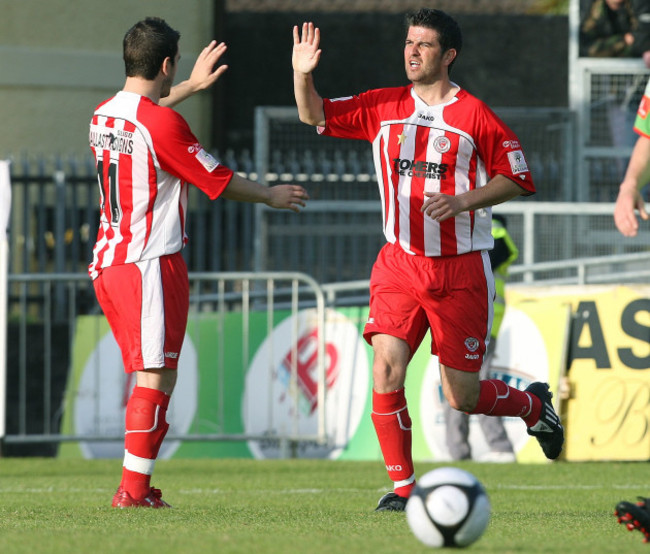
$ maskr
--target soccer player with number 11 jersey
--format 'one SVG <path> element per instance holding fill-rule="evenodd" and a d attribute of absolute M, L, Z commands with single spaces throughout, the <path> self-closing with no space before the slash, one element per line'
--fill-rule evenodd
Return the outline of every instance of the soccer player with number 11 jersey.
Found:
<path fill-rule="evenodd" d="M 325 136 L 367 140 L 372 146 L 382 208 L 384 232 L 387 242 L 380 252 L 371 272 L 369 317 L 363 335 L 373 348 L 372 418 L 393 490 L 381 498 L 376 510 L 402 511 L 415 482 L 411 445 L 411 425 L 404 388 L 407 365 L 426 334 L 430 330 L 432 355 L 438 355 L 443 391 L 452 408 L 469 413 L 522 417 L 529 434 L 536 437 L 548 459 L 559 457 L 564 440 L 563 428 L 553 407 L 548 383 L 535 382 L 522 392 L 497 379 L 479 380 L 479 372 L 490 336 L 495 290 L 487 251 L 493 247 L 491 232 L 491 206 L 519 197 L 533 194 L 536 190 L 517 136 L 482 102 L 450 80 L 449 72 L 462 47 L 462 34 L 456 22 L 441 10 L 424 8 L 407 16 L 404 60 L 409 86 L 371 90 L 354 96 L 323 100 L 315 89 L 313 74 L 321 57 L 319 29 L 309 22 L 294 28 L 293 64 L 295 97 L 301 121 L 314 126 Z"/>
<path fill-rule="evenodd" d="M 189 80 L 172 87 L 180 55 L 178 45 L 180 34 L 159 18 L 148 18 L 135 24 L 126 34 L 123 41 L 126 81 L 122 90 L 96 108 L 90 124 L 89 141 L 96 160 L 100 197 L 100 223 L 89 271 L 98 300 L 122 353 L 125 372 L 135 375 L 135 385 L 126 405 L 125 451 L 121 481 L 111 504 L 117 508 L 139 507 L 168 508 L 159 489 L 152 487 L 150 481 L 158 453 L 168 429 L 166 413 L 176 381 L 178 362 L 186 329 L 189 305 L 188 272 L 181 251 L 187 240 L 185 231 L 189 182 L 199 188 L 212 200 L 220 196 L 237 201 L 262 202 L 274 208 L 299 211 L 309 197 L 303 187 L 289 184 L 267 187 L 239 176 L 210 155 L 201 145 L 185 121 L 171 106 L 215 82 L 227 66 L 214 67 L 226 47 L 213 41 L 200 55 Z"/>

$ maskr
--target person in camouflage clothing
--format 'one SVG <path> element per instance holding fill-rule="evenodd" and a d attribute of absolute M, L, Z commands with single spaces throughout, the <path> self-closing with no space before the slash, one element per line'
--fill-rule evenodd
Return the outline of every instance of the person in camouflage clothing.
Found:
<path fill-rule="evenodd" d="M 650 37 L 645 24 L 641 24 L 640 19 L 649 12 L 647 0 L 594 0 L 580 23 L 580 56 L 597 57 L 642 57 L 644 53 L 650 49 Z"/>
<path fill-rule="evenodd" d="M 589 3 L 583 13 L 580 28 L 580 56 L 606 58 L 635 58 L 643 59 L 645 66 L 650 68 L 650 0 L 583 0 Z M 604 76 L 601 83 L 603 98 L 605 105 L 601 106 L 608 121 L 611 135 L 611 145 L 618 147 L 632 147 L 635 140 L 634 133 L 630 131 L 636 112 L 636 107 L 644 90 L 645 75 L 633 73 L 627 74 Z M 617 160 L 618 170 L 623 173 L 625 165 L 625 160 Z"/>

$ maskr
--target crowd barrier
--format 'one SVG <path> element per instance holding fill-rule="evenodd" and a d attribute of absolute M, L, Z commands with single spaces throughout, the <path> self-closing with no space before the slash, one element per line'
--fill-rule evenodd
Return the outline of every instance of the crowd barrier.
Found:
<path fill-rule="evenodd" d="M 317 458 L 379 460 L 381 456 L 370 418 L 372 370 L 372 351 L 361 335 L 368 315 L 368 280 L 322 285 L 303 273 L 191 273 L 191 310 L 179 371 L 179 381 L 168 412 L 171 427 L 161 457 Z M 506 291 L 508 306 L 499 338 L 492 375 L 522 390 L 535 380 L 549 381 L 567 432 L 566 460 L 650 459 L 650 415 L 646 392 L 650 390 L 649 287 L 638 284 L 613 284 L 590 270 L 603 260 L 575 260 L 579 270 L 572 284 L 539 285 L 511 284 Z M 80 313 L 71 291 L 92 287 L 86 274 L 8 276 L 11 283 L 25 290 L 39 282 L 49 303 L 56 298 L 56 291 L 68 291 L 65 317 L 56 321 L 50 309 L 40 321 L 24 316 L 9 322 L 6 431 L 0 441 L 3 456 L 27 455 L 99 458 L 122 457 L 124 409 L 134 380 L 124 373 L 119 350 L 100 310 Z M 428 337 L 413 357 L 407 378 L 407 396 L 414 425 L 414 455 L 417 460 L 449 460 L 444 439 L 443 399 L 436 357 L 430 355 Z M 544 462 L 541 452 L 518 418 L 507 418 L 505 424 L 519 462 Z M 477 459 L 488 450 L 474 419 L 470 439 Z M 637 256 L 627 262 L 649 263 Z"/>
<path fill-rule="evenodd" d="M 172 424 L 171 441 L 181 435 L 184 441 L 227 441 L 262 440 L 278 445 L 284 453 L 289 443 L 310 442 L 319 445 L 326 442 L 324 387 L 325 380 L 324 299 L 322 290 L 311 277 L 297 273 L 194 273 L 190 274 L 191 290 L 189 323 L 179 370 L 179 383 L 168 413 Z M 31 318 L 27 310 L 9 322 L 6 428 L 3 438 L 5 454 L 54 453 L 60 443 L 80 441 L 85 452 L 113 452 L 123 432 L 124 400 L 134 383 L 125 373 L 117 346 L 98 306 L 80 308 L 79 297 L 93 295 L 91 280 L 84 274 L 9 275 L 10 286 L 18 289 L 23 305 L 30 289 L 37 288 L 43 291 L 45 308 L 39 318 Z M 232 411 L 241 409 L 239 396 L 245 388 L 250 396 L 248 410 L 258 410 L 261 405 L 272 406 L 271 394 L 281 394 L 289 414 L 281 429 L 275 428 L 273 410 L 250 419 L 252 427 L 241 428 L 241 417 L 232 418 Z M 267 343 L 268 355 L 255 361 L 260 372 L 259 383 L 246 383 L 246 371 L 259 344 L 273 335 L 275 326 L 283 322 L 282 331 Z M 284 391 L 273 390 L 265 385 L 267 379 L 277 379 Z M 299 408 L 305 393 L 310 401 L 307 417 Z M 62 297 L 66 300 L 55 318 L 56 301 Z"/>

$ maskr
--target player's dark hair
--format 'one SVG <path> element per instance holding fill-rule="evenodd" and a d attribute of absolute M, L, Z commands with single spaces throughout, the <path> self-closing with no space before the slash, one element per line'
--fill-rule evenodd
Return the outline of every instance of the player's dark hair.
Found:
<path fill-rule="evenodd" d="M 180 38 L 180 33 L 169 26 L 163 19 L 156 17 L 149 17 L 140 21 L 128 30 L 123 39 L 123 57 L 125 65 L 126 77 L 141 77 L 148 80 L 154 80 L 158 74 L 164 60 L 169 57 L 174 64 L 178 48 L 178 42 Z"/>
<path fill-rule="evenodd" d="M 428 28 L 437 31 L 439 36 L 439 40 L 443 53 L 450 49 L 455 49 L 457 54 L 448 67 L 449 73 L 462 48 L 462 34 L 458 23 L 450 16 L 441 10 L 428 8 L 421 8 L 420 10 L 407 14 L 405 19 L 406 29 L 414 26 Z"/>

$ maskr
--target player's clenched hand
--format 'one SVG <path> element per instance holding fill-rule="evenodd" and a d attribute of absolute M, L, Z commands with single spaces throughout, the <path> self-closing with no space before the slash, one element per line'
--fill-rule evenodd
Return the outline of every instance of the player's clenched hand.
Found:
<path fill-rule="evenodd" d="M 292 58 L 292 65 L 294 71 L 305 74 L 311 73 L 318 65 L 321 53 L 319 48 L 320 36 L 320 30 L 311 22 L 302 24 L 302 32 L 300 33 L 297 25 L 293 27 L 293 36 L 294 42 Z"/>
<path fill-rule="evenodd" d="M 437 192 L 425 192 L 425 200 L 421 209 L 426 215 L 437 221 L 441 222 L 455 216 L 464 209 L 458 197 L 444 194 Z"/>
<path fill-rule="evenodd" d="M 269 187 L 269 197 L 266 203 L 270 207 L 278 209 L 288 209 L 298 213 L 301 207 L 304 207 L 306 202 L 309 198 L 307 191 L 302 187 L 298 185 L 282 184 Z"/>
<path fill-rule="evenodd" d="M 194 92 L 206 89 L 213 85 L 218 79 L 227 69 L 228 65 L 221 65 L 215 68 L 218 61 L 226 51 L 227 47 L 224 42 L 218 43 L 214 40 L 202 50 L 198 57 L 188 80 Z"/>
<path fill-rule="evenodd" d="M 638 210 L 640 217 L 645 220 L 649 220 L 649 216 L 645 209 L 645 204 L 641 193 L 635 188 L 622 188 L 618 195 L 614 211 L 614 220 L 617 228 L 625 237 L 633 237 L 637 235 L 639 225 L 638 220 L 635 214 L 635 209 Z"/>

